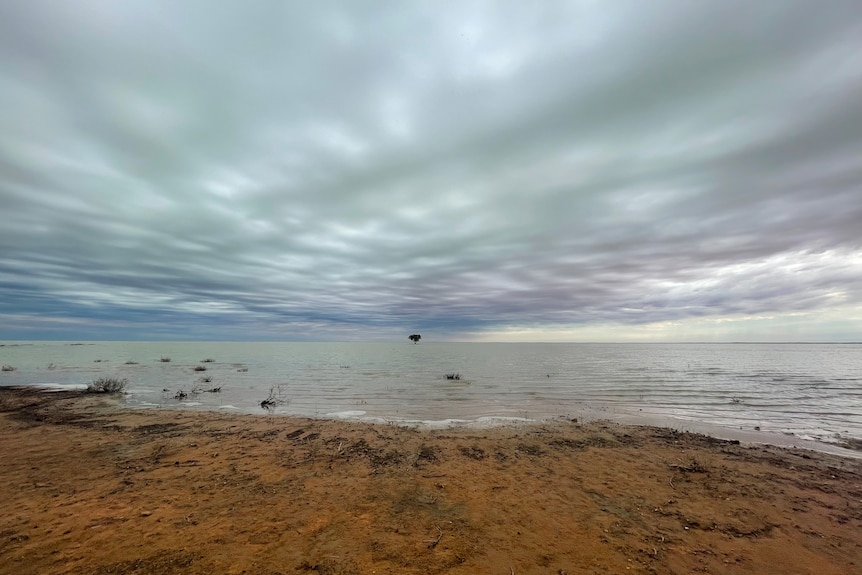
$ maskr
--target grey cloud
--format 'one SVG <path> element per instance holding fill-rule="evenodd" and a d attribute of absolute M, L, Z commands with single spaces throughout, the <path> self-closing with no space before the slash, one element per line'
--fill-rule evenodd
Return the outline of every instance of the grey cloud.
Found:
<path fill-rule="evenodd" d="M 853 56 L 862 27 L 859 2 L 713 2 L 640 3 L 508 3 L 409 4 L 252 2 L 241 6 L 157 2 L 134 6 L 9 3 L 0 7 L 0 193 L 5 221 L 0 231 L 0 309 L 10 337 L 36 329 L 50 334 L 52 318 L 87 333 L 138 328 L 155 335 L 206 337 L 209 325 L 244 338 L 324 338 L 391 337 L 404 329 L 429 329 L 442 337 L 519 327 L 645 323 L 737 314 L 790 313 L 862 305 L 859 222 L 862 218 L 862 128 L 855 104 L 862 99 L 862 68 Z M 147 318 L 176 322 L 170 330 Z"/>

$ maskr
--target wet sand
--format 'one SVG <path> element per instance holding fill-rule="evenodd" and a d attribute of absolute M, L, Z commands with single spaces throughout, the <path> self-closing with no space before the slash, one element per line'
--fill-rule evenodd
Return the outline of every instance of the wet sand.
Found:
<path fill-rule="evenodd" d="M 365 423 L 198 412 L 123 409 L 107 396 L 0 389 L 0 574 L 251 574 L 482 573 L 506 575 L 536 573 L 769 573 L 852 574 L 862 572 L 862 461 L 815 452 L 746 445 L 660 428 L 570 422 L 505 428 L 422 430 Z"/>

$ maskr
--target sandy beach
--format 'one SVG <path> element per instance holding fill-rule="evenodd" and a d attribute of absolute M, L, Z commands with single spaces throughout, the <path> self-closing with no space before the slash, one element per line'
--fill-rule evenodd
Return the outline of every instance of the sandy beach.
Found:
<path fill-rule="evenodd" d="M 0 388 L 0 574 L 247 574 L 484 573 L 490 574 L 567 573 L 774 573 L 849 574 L 862 572 L 862 461 L 814 452 L 745 445 L 667 429 L 569 421 L 520 427 L 427 430 L 354 422 L 166 410 L 129 410 L 109 397 Z"/>

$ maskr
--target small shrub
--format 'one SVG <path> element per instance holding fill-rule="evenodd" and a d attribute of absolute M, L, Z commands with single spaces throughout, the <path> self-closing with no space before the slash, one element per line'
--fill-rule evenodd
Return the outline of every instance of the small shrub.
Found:
<path fill-rule="evenodd" d="M 128 382 L 128 379 L 110 378 L 99 378 L 94 380 L 87 385 L 87 393 L 119 393 L 123 392 Z"/>
<path fill-rule="evenodd" d="M 200 361 L 203 363 L 212 363 L 216 361 L 212 358 L 207 358 Z"/>
<path fill-rule="evenodd" d="M 197 372 L 202 372 L 207 370 L 208 369 L 204 366 L 199 365 L 192 368 Z"/>
<path fill-rule="evenodd" d="M 178 400 L 182 400 L 186 398 L 188 395 L 184 390 L 180 390 L 178 391 L 177 391 L 174 397 L 174 398 Z"/>
<path fill-rule="evenodd" d="M 4 372 L 9 372 L 14 371 L 17 369 L 11 365 L 5 364 L 0 369 L 1 370 Z"/>
<path fill-rule="evenodd" d="M 159 361 L 164 363 L 171 362 L 171 358 L 166 356 L 162 356 Z"/>
<path fill-rule="evenodd" d="M 131 360 L 129 360 L 125 362 L 125 365 L 137 365 L 138 363 L 138 362 Z"/>
<path fill-rule="evenodd" d="M 278 405 L 282 405 L 288 401 L 283 398 L 283 394 L 282 385 L 271 387 L 267 398 L 260 402 L 262 408 L 268 411 L 273 411 Z"/>
<path fill-rule="evenodd" d="M 461 378 L 461 374 L 457 373 L 446 373 L 445 376 L 447 380 L 460 380 Z"/>
<path fill-rule="evenodd" d="M 205 376 L 198 379 L 198 382 L 203 383 L 207 383 L 212 382 L 213 378 L 212 376 Z"/>
<path fill-rule="evenodd" d="M 221 386 L 210 388 L 202 388 L 198 385 L 194 385 L 196 386 L 189 392 L 193 395 L 197 395 L 201 393 L 221 393 Z"/>

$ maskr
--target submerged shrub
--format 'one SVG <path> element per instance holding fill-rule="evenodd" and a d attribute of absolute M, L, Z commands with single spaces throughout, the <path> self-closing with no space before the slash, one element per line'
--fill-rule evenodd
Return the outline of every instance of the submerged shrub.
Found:
<path fill-rule="evenodd" d="M 212 363 L 216 361 L 212 358 L 207 358 L 200 361 L 203 363 Z"/>
<path fill-rule="evenodd" d="M 87 385 L 87 393 L 122 393 L 128 383 L 128 379 L 112 378 L 99 378 L 94 380 Z"/>
<path fill-rule="evenodd" d="M 461 378 L 461 374 L 457 373 L 449 373 L 445 374 L 446 379 L 451 380 L 460 380 Z"/>
<path fill-rule="evenodd" d="M 2 366 L 2 371 L 5 372 L 9 372 L 14 371 L 17 369 L 11 365 L 5 364 Z"/>
<path fill-rule="evenodd" d="M 166 356 L 162 356 L 159 361 L 167 363 L 167 362 L 171 362 L 171 358 Z"/>
<path fill-rule="evenodd" d="M 207 370 L 208 369 L 204 366 L 198 365 L 193 368 L 194 371 L 198 372 L 202 372 Z"/>
<path fill-rule="evenodd" d="M 283 398 L 283 390 L 281 385 L 271 387 L 267 398 L 260 402 L 262 408 L 268 411 L 272 411 L 278 406 L 287 402 L 287 400 Z"/>

